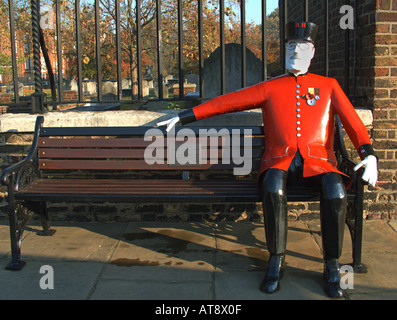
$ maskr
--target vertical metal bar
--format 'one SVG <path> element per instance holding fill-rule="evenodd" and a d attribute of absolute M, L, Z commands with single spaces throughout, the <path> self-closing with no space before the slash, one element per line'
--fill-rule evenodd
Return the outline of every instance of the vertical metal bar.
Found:
<path fill-rule="evenodd" d="M 31 0 L 31 8 L 32 30 L 33 52 L 34 74 L 35 92 L 42 92 L 41 73 L 41 68 L 40 45 L 40 21 L 41 17 L 40 12 L 40 5 L 39 0 Z M 14 83 L 14 86 L 18 84 Z"/>
<path fill-rule="evenodd" d="M 100 15 L 99 0 L 95 0 L 95 26 L 96 49 L 96 54 L 97 82 L 97 89 L 98 101 L 101 102 L 102 100 L 102 81 L 101 60 L 101 56 L 100 39 L 101 35 L 100 26 Z"/>
<path fill-rule="evenodd" d="M 281 69 L 285 72 L 286 72 L 285 63 L 285 46 L 284 42 L 285 36 L 285 29 L 286 23 L 288 19 L 288 2 L 289 1 L 285 0 L 283 1 L 279 1 L 280 9 L 280 59 L 281 59 L 280 63 Z"/>
<path fill-rule="evenodd" d="M 221 53 L 220 57 L 221 57 L 220 65 L 221 75 L 220 73 L 221 78 L 221 82 L 220 80 L 221 86 L 221 94 L 225 94 L 226 91 L 225 86 L 226 82 L 225 69 L 225 31 L 224 24 L 225 26 L 224 11 L 224 0 L 220 0 L 220 41 Z"/>
<path fill-rule="evenodd" d="M 9 211 L 10 238 L 12 260 L 6 267 L 7 270 L 21 270 L 25 264 L 25 262 L 21 260 L 21 247 L 22 231 L 18 226 L 17 211 L 14 196 L 15 178 L 15 174 L 11 174 L 9 179 L 10 179 L 9 183 L 7 187 L 8 191 Z"/>
<path fill-rule="evenodd" d="M 349 86 L 350 78 L 350 31 L 351 30 L 347 29 L 345 31 L 345 55 L 344 57 L 345 61 L 344 80 L 344 88 L 346 95 L 349 95 L 350 93 L 350 84 Z"/>
<path fill-rule="evenodd" d="M 203 46 L 203 4 L 202 0 L 198 0 L 198 34 L 199 56 L 199 94 L 200 98 L 204 98 L 204 67 Z"/>
<path fill-rule="evenodd" d="M 158 73 L 158 87 L 159 99 L 163 101 L 163 83 L 162 62 L 162 46 L 161 25 L 161 0 L 156 0 L 156 8 L 157 34 L 157 51 Z"/>
<path fill-rule="evenodd" d="M 325 47 L 324 64 L 324 69 L 325 67 L 324 74 L 327 78 L 328 77 L 329 71 L 329 0 L 325 0 L 325 15 L 324 19 L 325 23 L 324 38 Z"/>
<path fill-rule="evenodd" d="M 266 0 L 262 0 L 262 80 L 267 80 L 267 41 L 266 22 L 267 15 L 266 6 Z"/>
<path fill-rule="evenodd" d="M 246 14 L 245 5 L 245 0 L 242 0 L 240 4 L 241 22 L 241 86 L 243 89 L 246 85 L 246 42 L 245 23 L 245 12 Z"/>
<path fill-rule="evenodd" d="M 50 81 L 52 101 L 51 105 L 52 105 L 53 109 L 56 109 L 56 92 L 54 74 L 51 61 L 49 57 L 48 50 L 45 41 L 43 32 L 41 28 L 39 28 L 39 38 L 42 55 L 44 59 L 48 74 L 49 79 Z M 41 99 L 46 100 L 46 94 L 42 92 L 40 100 Z M 44 105 L 39 104 L 42 108 Z M 38 95 L 33 95 L 36 96 Z"/>
<path fill-rule="evenodd" d="M 357 190 L 356 207 L 354 211 L 355 216 L 354 218 L 355 222 L 354 231 L 354 236 L 352 248 L 353 250 L 353 267 L 355 272 L 359 272 L 364 273 L 366 272 L 366 268 L 362 263 L 362 247 L 363 225 L 363 206 L 364 186 L 361 177 L 358 177 L 356 181 L 357 181 Z"/>
<path fill-rule="evenodd" d="M 309 9 L 308 0 L 304 0 L 304 21 L 309 21 Z"/>
<path fill-rule="evenodd" d="M 83 101 L 82 94 L 82 69 L 81 48 L 81 29 L 80 8 L 80 0 L 75 0 L 75 8 L 76 30 L 76 43 L 77 53 L 76 51 L 77 59 L 77 66 L 78 88 L 78 97 L 79 101 Z"/>
<path fill-rule="evenodd" d="M 183 15 L 182 0 L 178 0 L 177 6 L 178 14 L 178 59 L 179 81 L 179 97 L 180 99 L 184 97 L 184 78 L 183 57 Z"/>
<path fill-rule="evenodd" d="M 31 109 L 32 113 L 40 113 L 45 111 L 44 107 L 44 103 L 46 99 L 46 94 L 42 91 L 41 72 L 41 63 L 40 48 L 40 44 L 44 45 L 44 38 L 41 34 L 40 22 L 41 18 L 40 9 L 40 0 L 31 0 L 31 10 L 32 30 L 33 50 L 34 72 L 35 88 L 35 92 L 31 96 Z M 46 52 L 42 49 L 44 57 Z M 52 69 L 47 71 L 52 72 Z M 41 36 L 43 41 L 41 43 Z"/>
<path fill-rule="evenodd" d="M 351 79 L 352 77 L 352 84 L 353 92 L 352 94 L 355 99 L 356 95 L 356 84 L 357 80 L 356 78 L 357 58 L 357 30 L 355 27 L 353 30 L 353 59 L 352 74 Z M 358 1 L 356 0 L 354 2 L 354 22 L 357 23 L 357 9 Z"/>
<path fill-rule="evenodd" d="M 61 29 L 61 22 L 60 13 L 61 9 L 60 4 L 60 0 L 56 0 L 56 21 L 57 43 L 57 50 L 58 72 L 58 98 L 59 102 L 63 102 L 63 79 L 62 60 L 62 50 Z"/>
<path fill-rule="evenodd" d="M 143 95 L 142 90 L 142 63 L 141 36 L 141 5 L 140 0 L 136 0 L 136 19 L 137 29 L 136 28 L 137 35 L 136 33 L 137 41 L 137 62 L 138 92 L 138 100 L 141 100 Z"/>
<path fill-rule="evenodd" d="M 14 91 L 14 95 L 15 103 L 17 104 L 19 103 L 18 84 L 18 72 L 16 58 L 16 51 L 15 34 L 15 30 L 14 11 L 13 0 L 9 0 L 9 12 L 10 34 L 11 45 L 12 67 L 13 73 Z"/>
<path fill-rule="evenodd" d="M 120 1 L 115 1 L 115 5 L 116 19 L 115 23 L 116 25 L 116 49 L 117 69 L 117 94 L 118 100 L 122 100 L 122 85 L 121 64 L 121 43 L 120 16 Z"/>

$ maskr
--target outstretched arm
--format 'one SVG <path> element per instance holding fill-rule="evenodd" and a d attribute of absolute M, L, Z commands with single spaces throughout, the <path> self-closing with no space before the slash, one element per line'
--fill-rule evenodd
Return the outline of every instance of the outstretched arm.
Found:
<path fill-rule="evenodd" d="M 185 110 L 179 113 L 178 116 L 168 120 L 160 122 L 156 125 L 160 126 L 167 125 L 167 133 L 180 121 L 183 125 L 188 123 L 222 114 L 247 110 L 257 108 L 261 106 L 265 99 L 265 92 L 264 83 L 262 82 L 253 86 L 226 94 L 212 99 L 191 109 Z"/>

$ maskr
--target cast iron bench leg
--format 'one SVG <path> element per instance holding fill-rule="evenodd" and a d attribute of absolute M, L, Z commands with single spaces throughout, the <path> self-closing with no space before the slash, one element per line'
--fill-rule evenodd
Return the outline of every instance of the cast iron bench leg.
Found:
<path fill-rule="evenodd" d="M 359 176 L 357 180 L 357 195 L 354 201 L 349 203 L 347 210 L 348 218 L 346 222 L 349 228 L 350 233 L 352 242 L 352 249 L 353 261 L 352 266 L 355 273 L 367 273 L 367 269 L 365 265 L 361 262 L 362 254 L 362 244 L 363 222 L 363 202 L 364 186 L 361 180 L 361 176 Z"/>
<path fill-rule="evenodd" d="M 19 271 L 23 268 L 26 263 L 20 259 L 21 255 L 21 244 L 23 229 L 19 228 L 18 227 L 17 214 L 16 207 L 14 201 L 13 197 L 9 197 L 10 201 L 9 206 L 9 213 L 10 233 L 11 247 L 12 261 L 4 269 L 15 271 Z"/>

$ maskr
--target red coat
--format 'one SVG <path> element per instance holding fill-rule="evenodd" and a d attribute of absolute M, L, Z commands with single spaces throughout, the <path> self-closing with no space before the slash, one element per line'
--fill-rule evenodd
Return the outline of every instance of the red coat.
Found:
<path fill-rule="evenodd" d="M 207 118 L 217 115 L 257 108 L 262 108 L 266 149 L 261 162 L 260 174 L 270 168 L 277 168 L 287 170 L 298 149 L 304 160 L 304 178 L 328 172 L 336 172 L 343 174 L 335 168 L 337 164 L 333 149 L 334 145 L 334 117 L 336 113 L 340 118 L 345 129 L 357 150 L 363 145 L 371 144 L 368 132 L 352 105 L 335 79 L 325 77 L 309 73 L 298 77 L 288 74 L 260 83 L 244 89 L 217 97 L 192 109 L 196 120 Z"/>

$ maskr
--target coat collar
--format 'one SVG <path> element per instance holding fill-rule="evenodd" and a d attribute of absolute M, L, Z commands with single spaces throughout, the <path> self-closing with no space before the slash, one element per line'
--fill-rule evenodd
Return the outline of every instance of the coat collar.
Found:
<path fill-rule="evenodd" d="M 288 74 L 294 77 L 307 76 L 306 75 L 308 74 L 308 70 L 306 73 L 297 75 L 297 76 L 293 73 L 288 71 L 287 72 Z"/>

